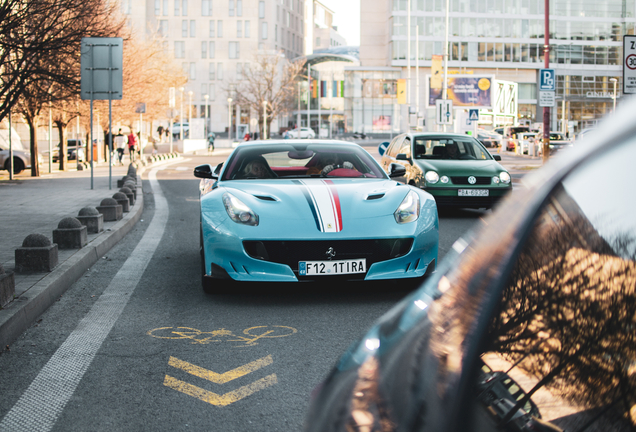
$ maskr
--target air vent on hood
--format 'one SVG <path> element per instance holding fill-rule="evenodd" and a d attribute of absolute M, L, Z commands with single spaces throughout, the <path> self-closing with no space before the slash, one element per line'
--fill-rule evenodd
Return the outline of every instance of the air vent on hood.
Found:
<path fill-rule="evenodd" d="M 274 197 L 270 196 L 260 195 L 253 195 L 257 198 L 261 200 L 268 201 L 277 201 Z"/>
<path fill-rule="evenodd" d="M 379 199 L 384 197 L 385 193 L 386 192 L 373 192 L 369 194 L 368 194 L 366 198 L 366 200 L 374 200 Z"/>

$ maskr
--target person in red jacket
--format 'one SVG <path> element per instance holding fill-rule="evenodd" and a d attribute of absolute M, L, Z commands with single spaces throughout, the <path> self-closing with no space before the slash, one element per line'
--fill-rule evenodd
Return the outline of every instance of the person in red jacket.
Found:
<path fill-rule="evenodd" d="M 137 151 L 138 147 L 138 142 L 139 142 L 136 135 L 131 130 L 131 132 L 128 136 L 128 145 L 130 157 L 130 160 L 132 163 L 135 159 L 135 152 Z"/>

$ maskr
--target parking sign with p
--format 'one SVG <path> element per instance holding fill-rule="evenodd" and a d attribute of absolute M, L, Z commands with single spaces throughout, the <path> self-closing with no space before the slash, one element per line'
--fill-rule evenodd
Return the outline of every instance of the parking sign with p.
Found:
<path fill-rule="evenodd" d="M 556 91 L 556 80 L 555 73 L 554 69 L 540 69 L 540 80 L 539 91 Z"/>

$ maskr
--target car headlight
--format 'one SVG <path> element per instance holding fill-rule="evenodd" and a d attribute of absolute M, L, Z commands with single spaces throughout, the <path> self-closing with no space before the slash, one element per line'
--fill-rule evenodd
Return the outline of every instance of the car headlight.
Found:
<path fill-rule="evenodd" d="M 508 172 L 501 172 L 499 176 L 500 179 L 502 183 L 506 184 L 510 183 L 511 179 L 511 178 Z"/>
<path fill-rule="evenodd" d="M 226 210 L 230 218 L 236 223 L 254 226 L 257 226 L 259 222 L 259 218 L 257 214 L 253 212 L 250 208 L 237 198 L 231 194 L 225 193 L 222 198 Z"/>
<path fill-rule="evenodd" d="M 400 205 L 394 213 L 395 220 L 399 224 L 409 223 L 417 220 L 419 216 L 420 210 L 420 200 L 419 196 L 415 191 L 411 190 L 404 199 Z"/>
<path fill-rule="evenodd" d="M 447 176 L 442 176 L 440 179 L 441 183 L 444 183 L 445 184 L 449 182 L 449 177 Z"/>
<path fill-rule="evenodd" d="M 495 184 L 499 184 L 500 182 L 500 178 L 498 176 L 494 176 L 492 179 L 492 182 Z"/>
<path fill-rule="evenodd" d="M 427 171 L 425 175 L 425 178 L 428 183 L 434 184 L 438 182 L 439 180 L 439 176 L 437 172 L 433 171 Z"/>

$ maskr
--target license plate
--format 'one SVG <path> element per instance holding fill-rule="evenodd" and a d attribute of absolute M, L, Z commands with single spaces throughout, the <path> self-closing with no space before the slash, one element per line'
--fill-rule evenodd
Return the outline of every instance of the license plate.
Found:
<path fill-rule="evenodd" d="M 462 196 L 481 197 L 489 196 L 489 190 L 487 189 L 459 189 L 458 192 L 458 196 Z"/>
<path fill-rule="evenodd" d="M 351 260 L 316 261 L 303 261 L 299 262 L 299 276 L 328 275 L 338 275 L 349 274 L 366 273 L 366 259 L 353 259 Z"/>

